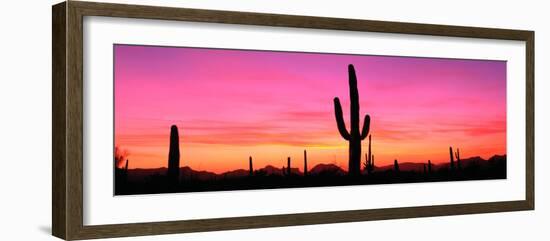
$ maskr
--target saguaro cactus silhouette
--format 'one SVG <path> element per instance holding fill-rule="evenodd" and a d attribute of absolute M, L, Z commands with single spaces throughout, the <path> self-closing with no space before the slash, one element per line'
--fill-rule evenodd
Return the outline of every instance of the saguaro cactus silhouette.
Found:
<path fill-rule="evenodd" d="M 453 171 L 454 171 L 455 166 L 454 165 L 454 160 L 452 147 L 449 147 L 450 159 L 450 170 Z"/>
<path fill-rule="evenodd" d="M 359 95 L 357 85 L 357 80 L 354 66 L 350 64 L 348 67 L 349 83 L 350 107 L 350 131 L 348 132 L 344 121 L 342 108 L 338 97 L 333 98 L 334 104 L 335 114 L 338 130 L 342 137 L 349 142 L 349 150 L 348 173 L 351 175 L 360 175 L 361 155 L 361 141 L 365 139 L 369 133 L 370 123 L 370 116 L 365 114 L 362 131 L 359 130 L 360 120 L 359 113 L 360 109 L 359 102 Z"/>
<path fill-rule="evenodd" d="M 365 169 L 369 175 L 374 171 L 374 155 L 371 155 L 369 159 L 367 154 L 365 154 L 366 162 L 364 163 Z"/>
<path fill-rule="evenodd" d="M 305 177 L 306 176 L 308 175 L 307 158 L 307 152 L 308 151 L 304 150 L 304 169 L 303 173 Z"/>
<path fill-rule="evenodd" d="M 249 175 L 252 176 L 253 174 L 253 163 L 252 158 L 253 157 L 249 156 Z"/>
<path fill-rule="evenodd" d="M 172 125 L 171 127 L 170 136 L 169 153 L 168 162 L 168 170 L 167 175 L 171 182 L 175 182 L 177 183 L 179 179 L 179 167 L 180 157 L 179 142 L 179 138 L 178 129 L 176 125 Z"/>
<path fill-rule="evenodd" d="M 431 174 L 432 170 L 432 165 L 431 160 L 428 160 L 428 173 Z"/>
<path fill-rule="evenodd" d="M 368 149 L 368 153 L 365 154 L 365 158 L 366 160 L 365 165 L 365 169 L 369 175 L 370 174 L 373 172 L 374 168 L 374 156 L 375 155 L 371 154 L 371 135 L 369 135 L 369 142 Z"/>

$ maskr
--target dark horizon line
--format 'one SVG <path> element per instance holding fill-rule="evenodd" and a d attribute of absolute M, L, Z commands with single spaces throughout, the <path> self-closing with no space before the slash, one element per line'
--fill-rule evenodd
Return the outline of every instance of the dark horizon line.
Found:
<path fill-rule="evenodd" d="M 187 165 L 185 166 L 180 166 L 179 169 L 187 167 L 192 170 L 197 171 L 201 171 L 213 173 L 218 175 L 233 171 L 244 170 L 248 171 L 248 168 L 240 168 L 227 170 L 219 173 L 211 171 L 204 169 L 203 170 L 195 169 Z M 498 155 L 500 154 L 494 154 L 489 159 L 485 159 L 480 156 L 473 156 L 466 158 L 460 158 L 461 161 L 470 159 L 474 158 L 478 158 L 484 161 L 489 161 L 492 157 L 499 156 L 507 156 L 507 154 Z M 162 166 L 158 167 L 144 168 L 137 167 L 139 168 L 128 168 L 128 170 L 141 170 L 164 169 L 168 169 L 168 166 Z M 319 165 L 333 165 L 338 167 L 344 171 L 348 172 L 345 168 L 339 165 L 332 163 L 320 163 L 315 165 L 311 168 L 307 168 L 310 170 Z M 428 162 L 418 162 L 406 161 L 402 162 L 396 159 L 400 165 L 403 164 L 428 164 Z M 449 165 L 451 161 L 443 161 L 441 162 L 432 162 L 432 166 Z M 272 164 L 268 164 L 265 166 L 260 168 L 254 169 L 254 171 L 263 169 L 269 166 L 279 169 L 283 169 Z M 392 163 L 379 166 L 374 164 L 374 167 L 379 168 L 386 167 L 395 165 Z M 300 171 L 300 165 L 293 167 L 291 165 L 291 169 L 297 169 Z M 361 162 L 362 164 L 365 162 Z"/>

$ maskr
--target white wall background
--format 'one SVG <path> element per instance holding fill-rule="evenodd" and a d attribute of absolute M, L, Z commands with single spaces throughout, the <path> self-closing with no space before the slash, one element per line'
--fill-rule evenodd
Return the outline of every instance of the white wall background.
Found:
<path fill-rule="evenodd" d="M 3 3 L 0 13 L 0 67 L 0 240 L 57 240 L 51 236 L 51 115 L 51 5 L 58 1 L 10 1 Z M 484 1 L 469 0 L 453 1 L 422 0 L 410 1 L 404 0 L 364 1 L 340 0 L 336 1 L 302 0 L 255 1 L 249 0 L 156 1 L 132 0 L 119 2 L 213 9 L 324 16 L 380 20 L 524 29 L 536 30 L 536 149 L 544 151 L 550 142 L 543 137 L 550 132 L 549 127 L 543 124 L 550 122 L 550 109 L 544 105 L 550 101 L 549 90 L 550 69 L 544 68 L 550 64 L 550 29 L 547 24 L 550 19 L 545 1 L 526 0 L 513 2 L 492 0 Z M 548 240 L 550 236 L 547 229 L 550 218 L 550 176 L 545 173 L 550 167 L 544 152 L 538 151 L 536 155 L 536 210 L 528 212 L 503 213 L 336 224 L 187 234 L 156 236 L 154 240 L 259 240 L 333 240 L 337 239 L 356 240 L 483 240 Z M 152 236 L 120 239 L 121 240 L 151 240 Z M 346 201 L 335 198 L 335 202 Z"/>

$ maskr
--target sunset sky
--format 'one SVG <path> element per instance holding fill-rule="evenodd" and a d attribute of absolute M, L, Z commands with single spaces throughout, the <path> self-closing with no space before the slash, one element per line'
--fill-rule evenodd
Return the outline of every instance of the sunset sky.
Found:
<path fill-rule="evenodd" d="M 253 156 L 255 169 L 270 165 L 281 168 L 289 155 L 293 159 L 293 167 L 303 168 L 303 149 L 308 150 L 308 164 L 310 168 L 319 163 L 334 163 L 347 170 L 348 144 L 338 133 L 334 115 L 333 98 L 340 97 L 347 127 L 349 130 L 349 94 L 347 65 L 353 64 L 357 73 L 360 103 L 361 126 L 365 113 L 371 116 L 372 149 L 377 166 L 393 163 L 394 159 L 404 162 L 445 162 L 449 160 L 449 146 L 460 148 L 461 157 L 480 156 L 488 159 L 492 154 L 506 154 L 506 61 L 470 60 L 281 52 L 115 45 L 115 145 L 127 151 L 130 162 L 129 168 L 167 167 L 170 127 L 173 123 L 179 127 L 181 157 L 179 165 L 219 173 L 229 170 L 248 168 L 248 156 Z M 363 142 L 363 154 L 367 150 L 368 142 Z"/>

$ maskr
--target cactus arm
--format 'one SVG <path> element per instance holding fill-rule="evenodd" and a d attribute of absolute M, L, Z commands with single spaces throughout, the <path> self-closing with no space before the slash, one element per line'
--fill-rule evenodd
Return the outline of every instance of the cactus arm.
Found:
<path fill-rule="evenodd" d="M 363 140 L 367 137 L 370 130 L 370 116 L 367 114 L 364 119 L 362 131 L 361 136 L 361 140 Z"/>
<path fill-rule="evenodd" d="M 341 136 L 346 140 L 350 140 L 350 135 L 347 130 L 343 117 L 343 114 L 341 105 L 338 97 L 334 98 L 334 104 L 335 114 L 338 130 Z"/>

